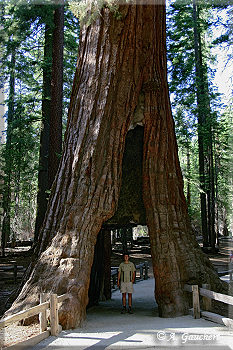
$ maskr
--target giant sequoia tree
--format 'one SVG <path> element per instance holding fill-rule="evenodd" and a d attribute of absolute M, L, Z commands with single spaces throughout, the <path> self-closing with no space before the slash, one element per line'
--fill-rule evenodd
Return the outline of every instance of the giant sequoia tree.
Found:
<path fill-rule="evenodd" d="M 92 263 L 97 236 L 103 224 L 113 216 L 117 208 L 122 178 L 122 162 L 127 132 L 139 123 L 143 129 L 142 185 L 143 199 L 150 238 L 154 274 L 156 281 L 155 297 L 159 306 L 160 316 L 167 317 L 185 314 L 188 309 L 188 301 L 183 289 L 183 283 L 210 283 L 213 290 L 224 290 L 224 286 L 218 277 L 209 261 L 202 253 L 193 235 L 190 225 L 183 189 L 183 183 L 177 153 L 177 148 L 167 86 L 165 35 L 165 7 L 159 0 L 159 5 L 120 5 L 118 11 L 118 16 L 107 7 L 103 7 L 100 16 L 92 21 L 90 25 L 83 25 L 81 33 L 79 58 L 72 93 L 64 149 L 56 179 L 53 185 L 46 217 L 41 232 L 38 259 L 27 282 L 10 311 L 35 303 L 40 292 L 68 293 L 68 298 L 63 303 L 59 312 L 60 323 L 67 329 L 81 324 L 85 316 Z"/>

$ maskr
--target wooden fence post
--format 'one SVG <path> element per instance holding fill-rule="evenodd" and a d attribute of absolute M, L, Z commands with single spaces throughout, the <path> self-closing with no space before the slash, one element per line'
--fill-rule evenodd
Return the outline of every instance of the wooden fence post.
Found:
<path fill-rule="evenodd" d="M 146 260 L 144 264 L 145 269 L 144 280 L 148 279 L 148 263 Z"/>
<path fill-rule="evenodd" d="M 211 307 L 212 303 L 210 298 L 203 296 L 203 307 L 204 311 L 210 311 L 211 309 Z M 210 290 L 210 285 L 208 284 L 202 284 L 202 288 L 209 290 Z"/>
<path fill-rule="evenodd" d="M 195 319 L 199 319 L 200 317 L 200 309 L 199 294 L 199 290 L 198 285 L 192 285 L 193 302 L 193 315 Z"/>
<path fill-rule="evenodd" d="M 51 294 L 50 299 L 50 313 L 51 331 L 51 335 L 56 336 L 59 334 L 59 328 L 58 311 L 58 306 L 57 295 L 55 294 Z"/>
<path fill-rule="evenodd" d="M 144 265 L 140 264 L 140 281 L 142 279 L 143 275 L 143 266 Z"/>
<path fill-rule="evenodd" d="M 117 274 L 116 270 L 112 270 L 111 272 L 112 282 L 112 288 L 114 289 L 117 284 L 117 278 L 118 272 Z"/>
<path fill-rule="evenodd" d="M 40 326 L 40 333 L 44 332 L 47 328 L 47 327 L 46 310 L 45 310 L 41 312 L 40 312 L 39 316 Z M 40 293 L 40 304 L 44 303 L 45 301 L 45 295 L 44 293 Z"/>

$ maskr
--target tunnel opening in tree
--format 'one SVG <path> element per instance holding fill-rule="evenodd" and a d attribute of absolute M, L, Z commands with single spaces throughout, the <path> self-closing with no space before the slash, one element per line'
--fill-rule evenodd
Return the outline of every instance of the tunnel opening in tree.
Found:
<path fill-rule="evenodd" d="M 143 202 L 142 184 L 143 164 L 143 145 L 144 129 L 142 125 L 132 124 L 130 129 L 126 135 L 125 146 L 122 163 L 122 176 L 120 193 L 116 211 L 112 218 L 104 223 L 98 235 L 96 244 L 90 279 L 89 294 L 89 306 L 98 304 L 99 300 L 110 299 L 111 295 L 111 231 L 119 230 L 121 237 L 121 245 L 122 243 L 121 253 L 128 251 L 127 242 L 127 236 L 131 235 L 132 241 L 132 228 L 138 225 L 146 225 L 146 214 Z M 137 106 L 134 120 L 136 124 L 140 118 L 140 124 L 142 123 L 143 113 L 138 119 L 139 109 Z"/>

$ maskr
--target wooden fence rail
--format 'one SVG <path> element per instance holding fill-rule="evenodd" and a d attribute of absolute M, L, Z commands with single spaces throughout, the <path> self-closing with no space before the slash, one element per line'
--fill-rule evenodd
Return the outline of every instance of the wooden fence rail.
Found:
<path fill-rule="evenodd" d="M 59 325 L 58 314 L 58 304 L 62 302 L 69 297 L 66 293 L 60 296 L 53 294 L 50 295 L 50 300 L 46 302 L 46 294 L 40 293 L 40 304 L 32 307 L 26 310 L 24 310 L 0 320 L 0 329 L 20 321 L 24 319 L 32 316 L 39 315 L 40 330 L 40 334 L 32 337 L 26 341 L 14 345 L 3 349 L 11 350 L 19 349 L 20 345 L 23 349 L 23 346 L 32 346 L 38 343 L 44 339 L 51 335 L 57 336 L 62 329 L 63 328 Z M 148 279 L 148 270 L 149 268 L 147 260 L 146 262 L 136 265 L 136 269 L 139 273 L 139 277 L 138 275 L 137 278 L 142 279 Z M 111 274 L 113 286 L 113 288 L 117 281 L 118 268 L 112 268 Z M 47 309 L 50 313 L 50 330 L 47 326 Z"/>
<path fill-rule="evenodd" d="M 217 271 L 219 277 L 221 277 L 229 274 L 229 278 L 231 282 L 232 280 L 233 269 L 231 268 L 230 270 L 222 271 Z"/>
<path fill-rule="evenodd" d="M 204 283 L 200 289 L 197 285 L 190 285 L 184 284 L 184 290 L 192 293 L 193 299 L 193 310 L 192 308 L 194 318 L 198 318 L 202 317 L 208 320 L 225 325 L 229 327 L 233 328 L 233 319 L 229 318 L 210 312 L 211 308 L 211 300 L 215 300 L 229 305 L 233 305 L 233 297 L 231 296 L 219 293 L 209 290 L 210 286 Z M 203 301 L 202 305 L 203 305 L 204 310 L 200 310 L 200 296 L 203 297 L 202 301 Z"/>
<path fill-rule="evenodd" d="M 17 283 L 17 279 L 19 276 L 18 277 L 18 272 L 24 272 L 26 269 L 22 266 L 17 265 L 17 263 L 13 261 L 9 264 L 4 264 L 6 265 L 1 264 L 0 267 L 0 271 L 1 279 L 11 279 L 13 278 L 15 283 Z M 7 272 L 13 272 L 12 276 L 8 274 L 10 273 Z"/>
<path fill-rule="evenodd" d="M 65 294 L 58 296 L 55 294 L 50 294 L 50 301 L 44 302 L 46 294 L 40 293 L 40 304 L 12 315 L 0 320 L 0 329 L 1 329 L 11 324 L 22 320 L 29 317 L 34 316 L 39 314 L 40 330 L 40 334 L 30 338 L 28 341 L 34 345 L 46 338 L 50 335 L 57 336 L 62 329 L 63 328 L 59 325 L 58 318 L 58 304 L 64 301 L 69 295 Z M 48 329 L 47 324 L 47 309 L 50 313 L 50 329 Z M 18 346 L 28 345 L 27 341 L 26 341 L 16 344 L 16 348 Z M 8 349 L 14 349 L 15 346 L 5 348 Z"/>

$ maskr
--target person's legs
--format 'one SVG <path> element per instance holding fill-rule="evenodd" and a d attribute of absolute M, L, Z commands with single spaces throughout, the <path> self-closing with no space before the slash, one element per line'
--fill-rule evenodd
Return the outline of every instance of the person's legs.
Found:
<path fill-rule="evenodd" d="M 132 314 L 133 313 L 132 310 L 132 293 L 128 293 L 128 313 Z"/>
<path fill-rule="evenodd" d="M 128 306 L 131 307 L 132 307 L 132 293 L 128 293 Z"/>
<path fill-rule="evenodd" d="M 123 307 L 126 307 L 126 293 L 122 293 L 122 303 Z"/>
<path fill-rule="evenodd" d="M 121 312 L 122 314 L 126 313 L 126 293 L 122 293 L 122 303 L 123 307 Z"/>

